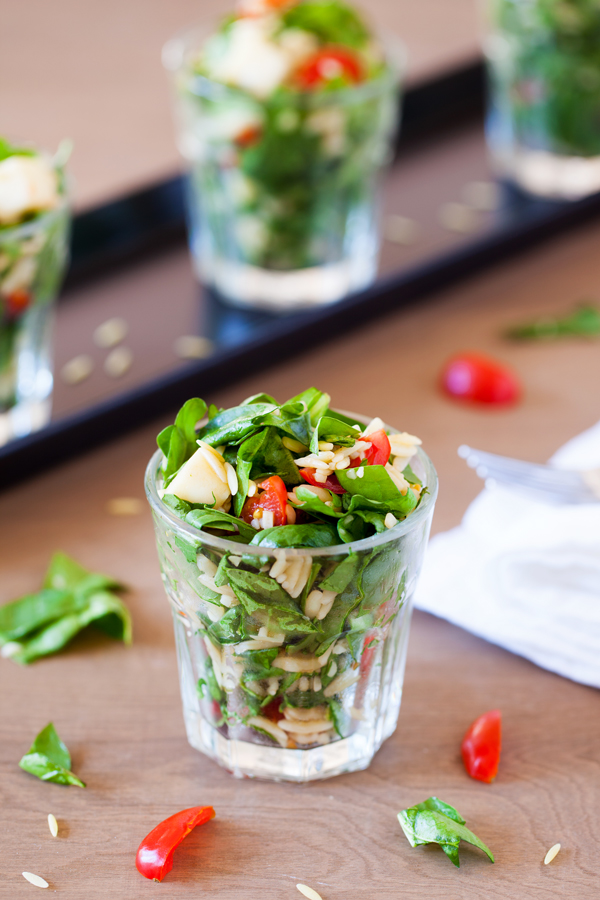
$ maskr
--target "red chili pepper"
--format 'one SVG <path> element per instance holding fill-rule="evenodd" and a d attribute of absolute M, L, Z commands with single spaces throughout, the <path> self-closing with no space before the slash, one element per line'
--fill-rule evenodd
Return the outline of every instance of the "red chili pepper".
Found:
<path fill-rule="evenodd" d="M 254 511 L 260 509 L 273 512 L 275 526 L 285 525 L 287 521 L 287 512 L 286 508 L 288 502 L 287 491 L 284 481 L 278 476 L 271 476 L 256 486 L 262 491 L 253 497 L 247 499 L 242 510 L 241 518 L 249 524 L 254 516 Z"/>
<path fill-rule="evenodd" d="M 496 776 L 498 770 L 501 748 L 501 712 L 497 710 L 492 710 L 481 716 L 472 723 L 463 740 L 461 747 L 462 757 L 468 774 L 473 778 L 490 784 Z"/>
<path fill-rule="evenodd" d="M 341 77 L 350 83 L 355 84 L 363 80 L 364 76 L 363 67 L 359 58 L 351 51 L 343 47 L 332 46 L 320 49 L 304 63 L 297 72 L 295 78 L 296 84 L 300 89 L 308 90 L 321 88 L 330 81 Z"/>
<path fill-rule="evenodd" d="M 136 857 L 136 866 L 138 870 L 144 877 L 160 882 L 172 868 L 174 851 L 194 828 L 207 822 L 215 816 L 215 810 L 210 806 L 185 809 L 168 818 L 155 827 L 144 839 L 138 849 Z"/>
<path fill-rule="evenodd" d="M 522 394 L 522 389 L 516 374 L 502 363 L 494 359 L 479 353 L 464 353 L 454 357 L 447 362 L 442 370 L 441 381 L 443 390 L 452 397 L 473 402 L 487 404 L 508 404 L 516 402 Z"/>

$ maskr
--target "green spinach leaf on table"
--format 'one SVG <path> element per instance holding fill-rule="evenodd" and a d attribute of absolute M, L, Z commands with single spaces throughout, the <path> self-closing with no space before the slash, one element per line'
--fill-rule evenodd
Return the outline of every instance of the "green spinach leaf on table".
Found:
<path fill-rule="evenodd" d="M 42 780 L 61 784 L 78 786 L 84 788 L 85 784 L 71 772 L 71 759 L 68 749 L 59 737 L 53 724 L 49 723 L 37 736 L 29 750 L 20 760 L 19 767 Z"/>
<path fill-rule="evenodd" d="M 400 812 L 398 818 L 405 835 L 412 847 L 432 843 L 439 844 L 454 865 L 459 867 L 459 843 L 463 840 L 483 850 L 493 863 L 494 857 L 490 849 L 472 832 L 466 827 L 464 819 L 455 808 L 436 797 L 430 797 L 425 801 Z"/>

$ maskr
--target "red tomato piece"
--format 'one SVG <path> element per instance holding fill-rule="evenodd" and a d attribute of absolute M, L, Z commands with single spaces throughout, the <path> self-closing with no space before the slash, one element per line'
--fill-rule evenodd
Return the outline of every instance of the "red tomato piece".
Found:
<path fill-rule="evenodd" d="M 346 493 L 346 490 L 341 486 L 337 477 L 335 474 L 330 475 L 325 482 L 320 482 L 315 479 L 315 469 L 310 467 L 299 469 L 300 475 L 310 484 L 316 487 L 324 488 L 336 494 L 341 494 Z"/>
<path fill-rule="evenodd" d="M 279 476 L 272 476 L 257 485 L 261 492 L 252 497 L 247 499 L 242 510 L 241 518 L 250 524 L 254 516 L 254 511 L 260 509 L 273 512 L 275 526 L 287 525 L 287 508 L 288 499 L 286 485 Z"/>
<path fill-rule="evenodd" d="M 296 85 L 303 90 L 312 90 L 321 88 L 331 81 L 341 77 L 353 84 L 358 83 L 364 79 L 363 67 L 359 58 L 351 51 L 345 48 L 332 46 L 327 48 L 323 48 L 305 61 L 296 74 Z"/>
<path fill-rule="evenodd" d="M 452 397 L 482 404 L 507 404 L 514 403 L 521 397 L 522 387 L 515 373 L 501 362 L 482 354 L 469 352 L 455 356 L 446 363 L 441 373 L 441 381 L 444 391 Z"/>
<path fill-rule="evenodd" d="M 284 714 L 281 710 L 281 705 L 282 701 L 280 697 L 276 697 L 261 709 L 261 714 L 270 720 L 276 723 L 284 718 Z"/>
<path fill-rule="evenodd" d="M 474 721 L 466 733 L 461 746 L 461 751 L 466 770 L 472 778 L 486 782 L 491 783 L 496 776 L 498 770 L 501 748 L 501 711 L 493 710 L 484 714 Z"/>
<path fill-rule="evenodd" d="M 371 442 L 371 447 L 365 451 L 365 456 L 368 465 L 378 465 L 385 466 L 389 460 L 391 453 L 391 446 L 388 436 L 384 430 L 380 429 L 360 439 Z"/>
<path fill-rule="evenodd" d="M 215 810 L 210 806 L 185 809 L 168 818 L 155 827 L 144 839 L 139 846 L 136 857 L 136 868 L 144 877 L 160 882 L 168 872 L 172 869 L 174 852 L 188 834 L 196 827 L 207 822 L 215 816 Z"/>
<path fill-rule="evenodd" d="M 234 139 L 235 144 L 242 149 L 246 149 L 259 141 L 262 133 L 261 129 L 257 126 L 248 126 L 239 133 L 238 133 Z"/>
<path fill-rule="evenodd" d="M 6 307 L 8 315 L 12 317 L 17 317 L 23 313 L 29 306 L 31 302 L 31 294 L 27 291 L 23 289 L 17 289 L 6 297 Z"/>

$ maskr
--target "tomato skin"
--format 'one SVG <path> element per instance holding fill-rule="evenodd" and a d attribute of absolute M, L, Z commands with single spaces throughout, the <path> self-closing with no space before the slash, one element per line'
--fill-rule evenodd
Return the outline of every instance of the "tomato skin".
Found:
<path fill-rule="evenodd" d="M 444 365 L 441 376 L 441 384 L 444 392 L 455 398 L 482 404 L 511 404 L 517 402 L 522 394 L 522 387 L 515 373 L 502 363 L 483 354 L 468 352 L 453 357 Z"/>
<path fill-rule="evenodd" d="M 190 808 L 181 811 L 161 822 L 146 836 L 139 846 L 136 856 L 136 868 L 146 878 L 160 882 L 173 867 L 173 855 L 175 850 L 189 833 L 197 826 L 206 823 L 216 815 L 212 806 Z"/>
<path fill-rule="evenodd" d="M 299 470 L 300 475 L 310 484 L 316 487 L 324 488 L 336 494 L 341 494 L 346 493 L 346 490 L 341 486 L 337 477 L 335 474 L 330 475 L 325 482 L 320 482 L 315 479 L 314 474 L 316 470 L 314 468 L 306 467 Z"/>
<path fill-rule="evenodd" d="M 26 309 L 30 306 L 32 297 L 30 293 L 23 289 L 17 289 L 6 297 L 6 310 L 9 317 L 16 318 L 26 311 Z"/>
<path fill-rule="evenodd" d="M 363 67 L 359 58 L 347 48 L 334 46 L 322 48 L 302 64 L 295 77 L 297 87 L 303 90 L 312 90 L 321 88 L 334 78 L 342 76 L 352 84 L 357 84 L 364 79 Z"/>
<path fill-rule="evenodd" d="M 265 706 L 261 709 L 261 714 L 266 717 L 272 722 L 276 723 L 284 718 L 283 712 L 281 711 L 282 701 L 281 697 L 275 697 Z"/>
<path fill-rule="evenodd" d="M 241 149 L 245 149 L 252 146 L 258 142 L 262 135 L 262 131 L 260 127 L 256 126 L 248 126 L 239 133 L 234 139 L 234 143 Z"/>
<path fill-rule="evenodd" d="M 501 710 L 491 710 L 475 720 L 466 733 L 461 746 L 462 757 L 467 773 L 473 778 L 490 784 L 497 775 L 501 750 Z"/>
<path fill-rule="evenodd" d="M 261 509 L 273 512 L 274 518 L 274 526 L 287 525 L 287 507 L 288 499 L 286 486 L 280 476 L 271 476 L 257 485 L 263 491 L 247 499 L 242 510 L 241 518 L 248 523 L 252 522 L 254 510 Z"/>
<path fill-rule="evenodd" d="M 385 466 L 389 460 L 391 453 L 391 446 L 388 436 L 384 430 L 380 429 L 360 439 L 371 442 L 371 447 L 365 451 L 365 456 L 368 465 L 378 465 Z"/>

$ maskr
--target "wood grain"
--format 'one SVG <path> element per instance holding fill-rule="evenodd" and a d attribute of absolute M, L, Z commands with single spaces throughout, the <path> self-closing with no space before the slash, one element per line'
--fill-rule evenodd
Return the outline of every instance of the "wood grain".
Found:
<path fill-rule="evenodd" d="M 60 895 L 75 900 L 135 900 L 160 894 L 169 900 L 206 896 L 227 900 L 295 900 L 297 881 L 311 885 L 327 900 L 397 900 L 501 900 L 524 897 L 593 899 L 598 896 L 597 851 L 600 822 L 600 724 L 598 692 L 564 680 L 424 613 L 415 615 L 400 725 L 367 771 L 301 787 L 235 780 L 188 746 L 183 730 L 170 616 L 160 581 L 149 514 L 127 519 L 110 517 L 104 510 L 107 498 L 142 495 L 143 471 L 159 423 L 23 485 L 0 498 L 1 601 L 37 587 L 51 552 L 60 547 L 91 568 L 107 571 L 132 586 L 128 601 L 134 615 L 135 643 L 130 649 L 91 634 L 75 641 L 68 652 L 23 669 L 0 659 L 2 738 L 0 746 L 2 854 L 0 861 L 0 897 L 12 900 L 31 890 L 19 874 L 25 869 L 43 875 Z M 284 398 L 311 383 L 330 389 L 337 406 L 379 414 L 394 424 L 421 435 L 441 474 L 441 489 L 435 529 L 455 525 L 481 484 L 455 455 L 461 441 L 539 460 L 599 417 L 600 355 L 597 342 L 576 340 L 559 344 L 509 345 L 497 335 L 505 325 L 539 311 L 566 309 L 581 296 L 598 296 L 598 224 L 414 308 L 396 314 L 289 363 L 248 379 L 210 399 L 225 406 L 261 388 Z M 481 411 L 454 405 L 440 396 L 435 383 L 440 364 L 450 352 L 471 347 L 488 350 L 512 362 L 522 376 L 527 390 L 522 406 L 510 411 Z M 435 848 L 410 849 L 397 824 L 396 811 L 434 793 L 457 806 L 471 827 L 497 854 L 493 866 L 478 851 L 464 848 L 459 871 Z M 133 862 L 138 842 L 160 819 L 187 805 L 214 803 L 218 818 L 191 835 L 176 856 L 174 869 L 160 889 L 137 874 Z M 504 750 L 498 779 L 491 787 L 468 779 L 458 755 L 461 736 L 476 715 L 498 705 L 504 714 Z M 72 751 L 74 769 L 88 784 L 86 791 L 42 783 L 19 770 L 16 764 L 35 734 L 51 719 Z M 543 866 L 545 852 L 558 840 L 564 847 L 552 865 Z M 45 820 L 50 811 L 59 819 L 60 838 L 52 839 Z"/>

